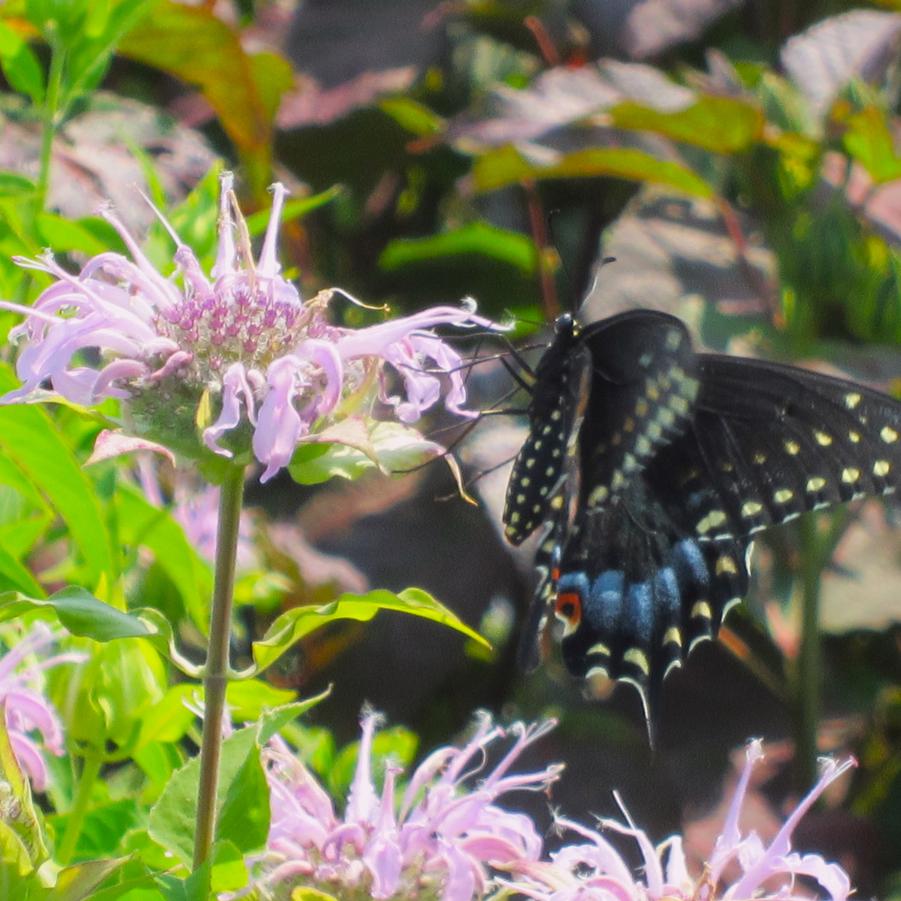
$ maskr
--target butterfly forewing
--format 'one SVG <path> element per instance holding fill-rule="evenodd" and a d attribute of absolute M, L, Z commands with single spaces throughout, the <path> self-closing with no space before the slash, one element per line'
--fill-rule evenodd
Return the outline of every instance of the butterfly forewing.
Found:
<path fill-rule="evenodd" d="M 576 432 L 584 404 L 590 371 L 590 359 L 587 349 L 577 339 L 570 320 L 560 318 L 555 339 L 539 363 L 529 409 L 529 433 L 515 460 L 507 489 L 503 519 L 506 537 L 517 546 L 553 515 L 551 504 L 555 496 L 560 497 L 560 484 L 565 475 L 568 455 L 575 452 L 570 440 Z"/>
<path fill-rule="evenodd" d="M 696 361 L 685 326 L 674 317 L 649 311 L 633 311 L 589 326 L 584 333 L 584 342 L 592 356 L 592 376 L 589 401 L 579 439 L 581 465 L 583 474 L 582 497 L 586 506 L 601 506 L 622 492 L 662 446 L 666 445 L 683 432 L 689 422 L 699 384 L 696 374 Z"/>

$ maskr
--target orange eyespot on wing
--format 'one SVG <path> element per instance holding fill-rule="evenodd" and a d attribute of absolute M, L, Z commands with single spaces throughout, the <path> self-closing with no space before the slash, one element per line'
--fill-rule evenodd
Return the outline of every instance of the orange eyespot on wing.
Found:
<path fill-rule="evenodd" d="M 579 627 L 582 617 L 582 600 L 579 594 L 572 592 L 558 593 L 555 603 L 555 615 L 564 625 L 564 635 L 569 635 Z"/>

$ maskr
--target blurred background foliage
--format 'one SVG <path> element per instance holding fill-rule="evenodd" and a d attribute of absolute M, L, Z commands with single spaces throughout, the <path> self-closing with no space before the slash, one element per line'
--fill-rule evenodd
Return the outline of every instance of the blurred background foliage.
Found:
<path fill-rule="evenodd" d="M 470 295 L 540 353 L 545 323 L 563 309 L 596 318 L 641 305 L 674 312 L 688 323 L 701 347 L 792 361 L 841 373 L 901 396 L 901 161 L 898 118 L 901 3 L 858 4 L 832 0 L 302 0 L 177 3 L 169 0 L 6 0 L 0 13 L 0 297 L 26 303 L 42 284 L 10 261 L 50 246 L 73 262 L 122 242 L 91 210 L 109 199 L 158 265 L 171 265 L 171 246 L 136 187 L 166 209 L 175 228 L 199 251 L 212 252 L 217 160 L 238 170 L 247 208 L 264 210 L 274 178 L 292 188 L 282 258 L 308 294 L 334 284 L 365 300 L 405 311 Z M 506 469 L 495 469 L 473 485 L 480 507 L 449 500 L 453 485 L 437 465 L 399 479 L 252 488 L 251 554 L 240 580 L 241 654 L 278 611 L 290 606 L 328 600 L 343 590 L 422 585 L 494 641 L 492 655 L 429 623 L 401 617 L 319 634 L 286 660 L 250 706 L 335 684 L 332 695 L 292 737 L 338 790 L 350 769 L 347 749 L 361 705 L 369 701 L 399 726 L 382 739 L 402 761 L 454 733 L 480 705 L 512 718 L 558 713 L 563 723 L 538 751 L 570 767 L 555 799 L 571 818 L 616 811 L 611 790 L 619 789 L 634 817 L 661 836 L 715 804 L 731 750 L 754 734 L 770 739 L 806 778 L 813 750 L 856 753 L 862 762 L 847 798 L 808 823 L 810 846 L 849 861 L 860 895 L 901 896 L 901 665 L 901 532 L 897 502 L 869 503 L 777 530 L 758 543 L 753 596 L 730 620 L 722 643 L 702 647 L 668 683 L 656 752 L 647 749 L 637 698 L 626 688 L 600 703 L 569 682 L 550 647 L 546 666 L 526 679 L 511 663 L 517 626 L 531 589 L 530 551 L 512 552 L 498 533 Z M 0 582 L 38 596 L 65 582 L 118 585 L 124 596 L 164 610 L 187 648 L 199 647 L 210 586 L 209 563 L 187 524 L 111 464 L 80 469 L 100 426 L 71 410 L 0 409 Z M 145 794 L 158 793 L 180 758 L 172 749 L 191 729 L 153 651 L 110 645 L 103 675 L 90 689 L 111 709 L 106 736 L 141 762 Z M 491 470 L 515 452 L 523 434 L 515 416 L 496 416 L 465 435 L 436 419 L 433 430 L 456 447 L 470 478 Z M 114 786 L 85 853 L 110 853 L 135 816 Z M 803 610 L 818 615 L 823 645 L 813 694 L 799 678 Z M 473 405 L 487 410 L 511 388 L 500 363 L 475 366 L 470 382 Z M 779 804 L 793 791 L 787 762 L 765 786 L 768 803 Z M 99 725 L 83 720 L 74 735 L 88 744 Z M 8 356 L 0 374 L 3 390 L 14 384 Z M 166 721 L 168 745 L 145 724 Z M 164 473 L 161 498 L 177 494 Z M 503 350 L 480 343 L 476 356 Z"/>

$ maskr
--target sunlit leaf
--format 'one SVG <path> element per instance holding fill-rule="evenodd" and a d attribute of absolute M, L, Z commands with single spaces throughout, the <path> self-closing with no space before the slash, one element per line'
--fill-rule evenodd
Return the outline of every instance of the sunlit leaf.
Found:
<path fill-rule="evenodd" d="M 256 666 L 251 672 L 261 672 L 273 663 L 292 646 L 307 635 L 330 623 L 346 620 L 366 622 L 383 610 L 412 614 L 449 627 L 485 645 L 485 640 L 463 622 L 451 611 L 421 589 L 409 588 L 396 594 L 386 590 L 377 590 L 364 594 L 343 594 L 334 601 L 325 605 L 296 607 L 279 616 L 268 629 L 263 639 L 253 643 L 253 656 Z"/>
<path fill-rule="evenodd" d="M 44 74 L 40 62 L 25 40 L 15 31 L 5 23 L 0 22 L 0 67 L 11 87 L 15 90 L 28 95 L 34 104 L 41 104 L 44 94 Z"/>
<path fill-rule="evenodd" d="M 872 105 L 851 115 L 844 120 L 847 127 L 842 139 L 847 152 L 863 166 L 876 183 L 884 183 L 901 177 L 901 157 L 896 148 L 893 134 L 884 112 Z"/>
<path fill-rule="evenodd" d="M 95 490 L 60 433 L 44 411 L 32 405 L 17 404 L 0 407 L 0 449 L 50 501 L 56 511 L 64 520 L 89 569 L 88 576 L 94 582 L 104 573 L 110 576 L 116 572 L 115 557 L 112 542 Z M 0 390 L 7 391 L 17 387 L 17 382 L 6 368 L 0 371 Z"/>
<path fill-rule="evenodd" d="M 273 122 L 279 99 L 293 84 L 291 68 L 287 61 L 271 53 L 249 54 L 242 45 L 240 33 L 216 14 L 209 5 L 190 6 L 164 0 L 154 5 L 152 13 L 125 37 L 119 48 L 122 54 L 165 71 L 199 87 L 219 118 L 226 132 L 239 149 L 255 165 L 250 180 L 258 190 L 271 154 Z"/>
<path fill-rule="evenodd" d="M 533 241 L 522 234 L 493 226 L 483 222 L 477 222 L 444 233 L 423 238 L 396 239 L 388 244 L 379 259 L 379 266 L 386 271 L 395 271 L 406 266 L 469 255 L 481 255 L 514 267 L 525 273 L 534 273 L 537 267 L 537 253 Z"/>
<path fill-rule="evenodd" d="M 374 422 L 351 416 L 313 436 L 296 450 L 289 468 L 292 477 L 301 484 L 317 484 L 335 477 L 355 479 L 374 469 L 389 474 L 410 471 L 445 454 L 444 446 L 427 439 L 414 429 L 397 422 Z"/>
<path fill-rule="evenodd" d="M 474 187 L 479 191 L 491 191 L 514 184 L 547 179 L 610 177 L 667 186 L 696 197 L 711 198 L 715 192 L 701 177 L 685 166 L 675 162 L 661 160 L 644 151 L 631 148 L 602 148 L 579 151 L 558 157 L 546 163 L 530 161 L 514 147 L 506 147 L 485 154 L 477 159 L 473 171 Z"/>
<path fill-rule="evenodd" d="M 613 125 L 625 129 L 646 130 L 685 143 L 719 153 L 735 153 L 745 149 L 762 136 L 764 122 L 763 113 L 757 106 L 745 100 L 707 95 L 700 98 L 688 107 L 674 112 L 663 111 L 635 102 L 626 102 L 615 105 L 609 112 Z"/>

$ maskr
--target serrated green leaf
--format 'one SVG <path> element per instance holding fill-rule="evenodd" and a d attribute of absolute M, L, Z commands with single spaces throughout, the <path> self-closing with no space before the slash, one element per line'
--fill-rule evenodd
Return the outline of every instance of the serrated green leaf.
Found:
<path fill-rule="evenodd" d="M 381 589 L 364 594 L 343 594 L 333 602 L 325 605 L 293 608 L 277 618 L 268 629 L 263 639 L 253 643 L 252 649 L 255 666 L 248 674 L 262 672 L 305 636 L 326 625 L 342 620 L 369 621 L 380 611 L 385 610 L 410 614 L 447 626 L 486 646 L 484 639 L 425 591 L 415 588 L 408 588 L 397 594 Z"/>
<path fill-rule="evenodd" d="M 579 151 L 564 155 L 551 163 L 532 162 L 512 145 L 485 153 L 477 159 L 473 169 L 473 182 L 478 191 L 486 192 L 525 182 L 550 179 L 612 177 L 631 181 L 668 186 L 691 196 L 709 198 L 714 195 L 713 188 L 691 169 L 673 161 L 661 160 L 646 152 L 632 148 L 598 148 Z"/>

